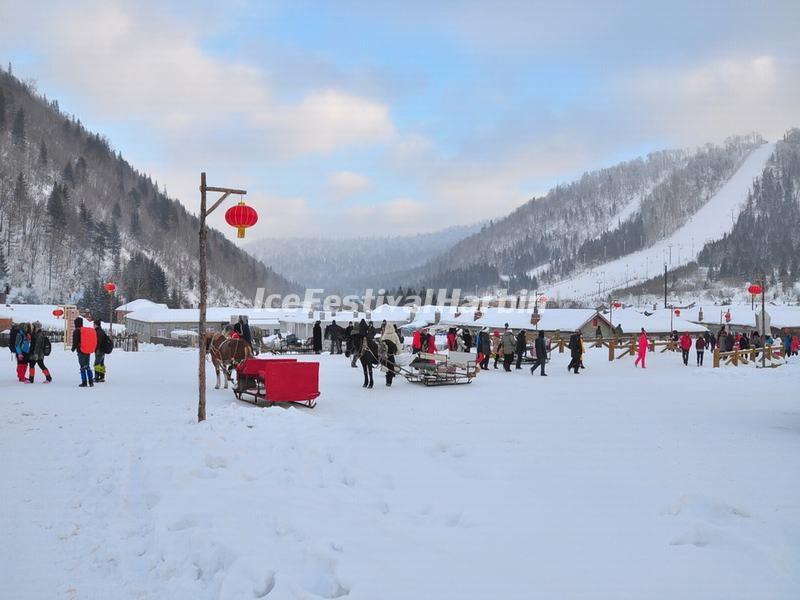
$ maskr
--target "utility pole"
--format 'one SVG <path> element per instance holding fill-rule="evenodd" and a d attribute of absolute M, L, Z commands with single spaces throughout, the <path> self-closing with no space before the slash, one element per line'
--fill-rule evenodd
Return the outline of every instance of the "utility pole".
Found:
<path fill-rule="evenodd" d="M 236 194 L 241 196 L 246 194 L 246 190 L 241 190 L 228 188 L 210 187 L 206 185 L 206 173 L 202 172 L 200 184 L 201 200 L 199 222 L 199 271 L 198 282 L 200 290 L 199 313 L 199 338 L 198 389 L 199 393 L 198 408 L 198 422 L 203 422 L 206 418 L 206 342 L 205 338 L 207 307 L 207 232 L 206 219 L 229 195 Z M 207 191 L 223 193 L 221 197 L 209 208 L 207 208 Z"/>
<path fill-rule="evenodd" d="M 664 308 L 667 308 L 667 265 L 665 262 L 664 267 Z"/>
<path fill-rule="evenodd" d="M 762 351 L 762 368 L 765 368 L 766 364 L 766 347 L 765 347 L 767 336 L 765 329 L 766 329 L 765 312 L 765 299 L 766 279 L 766 275 L 762 274 L 761 309 L 762 321 L 761 325 Z"/>

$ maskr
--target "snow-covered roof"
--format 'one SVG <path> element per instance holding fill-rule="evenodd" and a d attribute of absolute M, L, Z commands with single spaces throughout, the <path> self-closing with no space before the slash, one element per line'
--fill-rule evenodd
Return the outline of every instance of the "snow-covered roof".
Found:
<path fill-rule="evenodd" d="M 537 328 L 531 322 L 533 309 L 514 309 L 491 307 L 481 310 L 483 314 L 479 320 L 474 320 L 474 312 L 462 312 L 461 317 L 442 318 L 438 324 L 443 325 L 481 327 L 488 327 L 492 329 L 502 329 L 507 322 L 511 329 L 521 329 L 532 330 Z M 574 331 L 581 328 L 598 314 L 594 309 L 542 309 L 539 311 L 540 319 L 538 325 L 538 329 L 549 331 Z"/>
<path fill-rule="evenodd" d="M 52 314 L 54 310 L 61 308 L 61 305 L 37 304 L 12 304 L 10 305 L 0 305 L 0 318 L 9 318 L 15 323 L 32 323 L 38 320 L 42 325 L 43 329 L 50 330 L 62 330 L 65 324 L 64 317 L 58 318 Z M 123 325 L 114 323 L 114 332 L 120 332 L 125 330 Z M 82 317 L 85 325 L 89 325 L 93 322 L 86 317 Z M 109 324 L 106 320 L 102 320 L 104 329 L 107 329 Z"/>
<path fill-rule="evenodd" d="M 13 304 L 9 305 L 0 305 L 0 318 L 10 318 L 14 323 L 33 322 L 37 321 L 41 322 L 43 328 L 51 330 L 64 328 L 64 319 L 56 317 L 51 313 L 60 306 L 45 304 Z"/>
<path fill-rule="evenodd" d="M 284 314 L 279 318 L 280 322 L 289 323 L 313 324 L 317 321 L 324 323 L 329 323 L 335 320 L 338 324 L 342 324 L 346 325 L 349 321 L 357 322 L 362 319 L 374 321 L 374 318 L 367 319 L 366 313 L 362 312 L 346 311 L 339 311 L 335 314 L 331 311 L 322 311 L 314 310 L 309 317 L 309 311 L 299 310 L 298 311 L 288 312 Z"/>
<path fill-rule="evenodd" d="M 130 312 L 142 309 L 155 307 L 158 308 L 167 308 L 167 304 L 156 303 L 148 299 L 142 299 L 133 300 L 117 307 L 116 310 Z"/>
<path fill-rule="evenodd" d="M 800 327 L 800 306 L 773 306 L 767 305 L 765 308 L 771 319 L 770 323 L 771 327 L 780 328 L 796 328 Z"/>
<path fill-rule="evenodd" d="M 659 309 L 648 315 L 631 308 L 614 309 L 611 319 L 613 326 L 621 325 L 624 334 L 638 333 L 643 327 L 647 333 L 670 333 L 674 330 L 681 332 L 700 333 L 707 331 L 707 327 L 693 322 L 684 317 L 690 312 L 694 312 L 694 309 L 681 309 L 681 317 L 675 316 L 672 309 Z M 608 319 L 609 315 L 607 313 L 603 315 Z"/>
<path fill-rule="evenodd" d="M 388 322 L 406 322 L 411 318 L 412 306 L 393 306 L 386 304 L 384 304 L 371 311 L 371 317 L 373 321 L 379 322 L 385 320 Z"/>
<path fill-rule="evenodd" d="M 186 309 L 174 309 L 155 307 L 150 307 L 132 311 L 126 315 L 124 319 L 153 323 L 192 323 L 199 322 L 199 309 L 194 308 Z M 231 317 L 241 315 L 247 316 L 248 320 L 269 319 L 279 319 L 288 311 L 278 308 L 252 308 L 230 307 L 208 307 L 207 312 L 207 322 L 230 322 Z"/>
<path fill-rule="evenodd" d="M 694 322 L 715 325 L 722 325 L 729 324 L 734 326 L 747 327 L 756 327 L 757 311 L 760 315 L 760 306 L 758 311 L 754 310 L 749 303 L 744 305 L 706 305 L 696 306 L 690 309 L 685 309 L 685 314 L 681 315 Z M 700 319 L 700 310 L 704 313 Z M 726 318 L 730 313 L 730 319 Z"/>

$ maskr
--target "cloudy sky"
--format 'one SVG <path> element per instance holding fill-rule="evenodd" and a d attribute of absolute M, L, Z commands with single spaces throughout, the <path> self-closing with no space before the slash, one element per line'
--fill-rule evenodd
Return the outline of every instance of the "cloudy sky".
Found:
<path fill-rule="evenodd" d="M 197 207 L 199 171 L 207 170 L 210 185 L 245 187 L 262 217 L 258 235 L 336 236 L 420 232 L 502 215 L 531 197 L 589 170 L 665 147 L 690 146 L 756 130 L 773 140 L 791 126 L 800 126 L 800 1 L 688 1 L 542 2 L 462 1 L 348 2 L 263 1 L 73 0 L 66 2 L 0 0 L 0 60 L 12 62 L 17 76 L 36 81 L 38 89 L 112 142 L 134 165 L 148 172 L 193 211 Z"/>

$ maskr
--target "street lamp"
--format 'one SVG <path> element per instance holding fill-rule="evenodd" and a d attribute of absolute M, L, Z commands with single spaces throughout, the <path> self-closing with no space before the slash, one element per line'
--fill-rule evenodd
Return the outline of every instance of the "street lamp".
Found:
<path fill-rule="evenodd" d="M 201 173 L 200 187 L 201 197 L 199 222 L 199 274 L 198 281 L 200 290 L 199 309 L 199 336 L 200 340 L 199 349 L 198 378 L 199 399 L 198 404 L 198 422 L 204 421 L 206 417 L 206 387 L 205 354 L 206 347 L 205 336 L 207 309 L 207 232 L 206 218 L 226 199 L 232 194 L 242 196 L 247 194 L 246 190 L 206 186 L 206 172 Z M 257 220 L 257 213 L 241 201 L 236 207 L 237 212 L 231 215 L 231 208 L 226 215 L 226 220 L 238 229 L 239 237 L 244 237 L 244 229 L 255 224 Z M 223 194 L 207 209 L 206 200 L 207 192 L 218 192 Z"/>

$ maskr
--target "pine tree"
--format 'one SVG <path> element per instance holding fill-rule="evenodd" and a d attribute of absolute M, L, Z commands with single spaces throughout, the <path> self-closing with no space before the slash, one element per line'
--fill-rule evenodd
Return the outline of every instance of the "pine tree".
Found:
<path fill-rule="evenodd" d="M 7 109 L 5 96 L 2 89 L 0 89 L 0 132 L 4 131 L 7 125 L 7 117 L 6 115 Z"/>
<path fill-rule="evenodd" d="M 21 107 L 16 111 L 12 128 L 12 138 L 15 144 L 23 146 L 26 140 L 25 133 L 25 116 L 24 109 Z"/>
<path fill-rule="evenodd" d="M 8 275 L 8 269 L 7 262 L 1 248 L 0 250 L 0 280 L 4 281 Z"/>
<path fill-rule="evenodd" d="M 40 142 L 38 162 L 41 167 L 46 167 L 48 162 L 48 153 L 47 146 L 43 138 Z"/>

